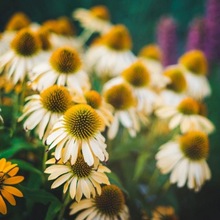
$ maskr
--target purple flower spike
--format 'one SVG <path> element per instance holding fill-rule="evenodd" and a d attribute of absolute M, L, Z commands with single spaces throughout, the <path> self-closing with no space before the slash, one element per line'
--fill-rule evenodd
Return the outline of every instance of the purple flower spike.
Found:
<path fill-rule="evenodd" d="M 190 25 L 188 34 L 187 38 L 186 47 L 186 51 L 188 51 L 196 49 L 203 51 L 204 51 L 205 45 L 205 19 L 203 18 L 195 18 Z"/>
<path fill-rule="evenodd" d="M 220 0 L 208 0 L 207 2 L 206 21 L 206 32 L 205 49 L 205 53 L 208 59 L 208 60 L 212 61 L 219 60 L 220 58 Z"/>
<path fill-rule="evenodd" d="M 164 66 L 169 66 L 167 65 L 175 64 L 177 60 L 177 27 L 176 23 L 173 18 L 169 17 L 162 17 L 159 22 L 157 28 L 157 37 L 158 45 L 159 45 L 161 49 L 163 54 L 163 58 L 162 61 Z"/>

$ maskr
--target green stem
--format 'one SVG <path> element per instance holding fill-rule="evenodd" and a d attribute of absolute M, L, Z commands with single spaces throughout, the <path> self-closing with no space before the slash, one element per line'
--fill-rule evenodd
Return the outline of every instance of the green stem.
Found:
<path fill-rule="evenodd" d="M 46 168 L 46 163 L 48 156 L 48 152 L 45 148 L 43 145 L 43 154 L 42 167 L 43 173 Z"/>
<path fill-rule="evenodd" d="M 91 37 L 92 33 L 92 32 L 88 30 L 85 30 L 80 34 L 79 39 L 85 44 L 87 40 Z"/>
<path fill-rule="evenodd" d="M 69 193 L 65 193 L 67 194 L 63 194 L 63 203 L 62 207 L 58 216 L 58 219 L 56 220 L 63 220 L 64 212 L 65 214 L 66 207 L 70 201 L 70 198 Z"/>

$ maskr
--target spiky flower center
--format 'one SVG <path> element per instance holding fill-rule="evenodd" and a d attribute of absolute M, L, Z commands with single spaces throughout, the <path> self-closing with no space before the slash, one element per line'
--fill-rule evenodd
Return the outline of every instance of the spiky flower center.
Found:
<path fill-rule="evenodd" d="M 170 79 L 170 83 L 167 86 L 167 88 L 176 92 L 180 93 L 186 90 L 187 84 L 186 80 L 182 71 L 177 67 L 172 67 L 174 68 L 169 68 L 165 70 L 163 74 L 169 78 Z"/>
<path fill-rule="evenodd" d="M 61 47 L 63 48 L 59 48 L 53 52 L 50 58 L 50 63 L 53 68 L 59 73 L 65 73 L 63 74 L 74 73 L 81 68 L 81 61 L 78 53 L 75 49 L 67 47 Z"/>
<path fill-rule="evenodd" d="M 89 104 L 92 108 L 97 109 L 101 106 L 102 101 L 102 97 L 101 96 L 97 91 L 92 90 L 87 92 L 86 91 L 85 96 L 88 106 Z"/>
<path fill-rule="evenodd" d="M 150 80 L 150 76 L 148 71 L 142 62 L 138 61 L 137 61 L 134 63 L 129 67 L 122 72 L 122 74 L 123 78 L 133 86 L 136 87 L 142 87 L 147 86 Z"/>
<path fill-rule="evenodd" d="M 21 29 L 16 35 L 12 41 L 11 44 L 12 49 L 18 54 L 25 57 L 34 55 L 39 52 L 40 48 L 41 48 L 41 44 L 40 40 L 37 35 L 30 30 L 26 29 Z"/>
<path fill-rule="evenodd" d="M 74 174 L 75 175 L 79 178 L 88 177 L 90 174 L 92 170 L 92 167 L 87 164 L 84 160 L 82 156 L 79 156 L 77 159 L 75 164 L 73 165 L 72 166 L 72 170 Z"/>
<path fill-rule="evenodd" d="M 103 125 L 103 122 L 99 115 L 96 112 L 91 106 L 84 104 L 77 104 L 79 105 L 75 105 L 69 109 L 68 109 L 64 115 L 64 120 L 65 126 L 68 132 L 73 136 L 78 139 L 83 140 L 93 137 L 99 132 Z"/>
<path fill-rule="evenodd" d="M 64 113 L 72 104 L 72 99 L 70 94 L 66 88 L 61 86 L 60 86 L 55 85 L 50 87 L 45 90 L 40 94 L 42 103 L 44 107 L 45 108 L 49 111 L 56 113 Z"/>
<path fill-rule="evenodd" d="M 131 88 L 129 85 L 122 83 L 124 84 L 120 84 L 112 86 L 112 87 L 105 91 L 104 96 L 105 99 L 107 103 L 111 104 L 116 110 L 125 110 L 135 105 L 135 99 L 132 92 Z"/>
<path fill-rule="evenodd" d="M 198 114 L 199 112 L 199 105 L 197 101 L 190 97 L 186 97 L 188 98 L 183 99 L 179 104 L 177 108 L 178 108 L 179 112 L 184 113 L 182 114 L 189 115 Z"/>
<path fill-rule="evenodd" d="M 186 68 L 191 72 L 198 75 L 205 75 L 207 74 L 207 70 L 208 66 L 207 60 L 203 52 L 198 50 L 194 50 L 190 51 L 181 56 L 179 62 Z"/>
<path fill-rule="evenodd" d="M 17 12 L 19 13 L 15 13 L 10 19 L 7 24 L 5 29 L 9 31 L 17 31 L 21 30 L 21 29 L 29 26 L 31 22 L 27 15 L 21 12 Z"/>
<path fill-rule="evenodd" d="M 162 56 L 160 48 L 156 45 L 155 44 L 151 44 L 149 45 L 148 45 L 144 47 L 140 50 L 139 55 L 141 57 L 147 58 L 159 61 L 161 61 Z"/>
<path fill-rule="evenodd" d="M 117 25 L 113 27 L 112 27 L 110 31 L 106 34 L 104 35 L 103 36 L 99 42 L 103 44 L 104 44 L 110 48 L 114 50 L 122 51 L 126 50 L 130 50 L 132 46 L 132 43 L 131 38 L 128 31 L 126 27 L 122 25 Z"/>
<path fill-rule="evenodd" d="M 41 46 L 42 50 L 46 51 L 51 49 L 52 47 L 52 45 L 50 41 L 50 34 L 48 30 L 45 28 L 43 27 L 39 29 L 37 33 L 41 42 Z"/>
<path fill-rule="evenodd" d="M 191 131 L 181 136 L 179 140 L 180 144 L 180 147 L 185 156 L 192 160 L 196 161 L 197 160 L 206 159 L 208 155 L 209 151 L 209 142 L 208 138 L 206 134 L 200 131 Z"/>
<path fill-rule="evenodd" d="M 100 213 L 101 212 L 104 215 L 110 217 L 116 217 L 123 209 L 125 202 L 124 196 L 122 192 L 117 186 L 113 185 L 108 185 L 103 187 L 102 186 L 102 191 L 101 195 L 97 195 L 95 198 L 95 203 L 96 207 Z"/>
<path fill-rule="evenodd" d="M 100 6 L 95 6 L 91 8 L 90 9 L 91 14 L 96 17 L 102 20 L 104 20 L 108 21 L 110 18 L 109 12 L 107 8 L 108 7 L 106 7 L 103 5 L 98 5 Z"/>

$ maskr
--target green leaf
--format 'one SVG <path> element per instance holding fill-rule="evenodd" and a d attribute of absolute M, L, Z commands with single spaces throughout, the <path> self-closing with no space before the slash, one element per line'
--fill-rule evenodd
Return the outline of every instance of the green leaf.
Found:
<path fill-rule="evenodd" d="M 42 189 L 30 189 L 26 187 L 22 186 L 21 189 L 24 194 L 24 196 L 27 200 L 27 204 L 30 201 L 34 203 L 41 203 L 45 205 L 46 205 L 50 204 L 47 212 L 45 220 L 53 220 L 54 218 L 62 207 L 62 203 L 58 200 L 58 198 L 53 195 L 53 194 Z"/>
<path fill-rule="evenodd" d="M 6 158 L 6 159 L 11 157 L 15 155 L 15 154 L 21 150 L 29 150 L 33 148 L 31 144 L 29 144 L 22 139 L 18 138 L 17 138 L 13 140 L 12 145 L 12 146 L 5 150 L 1 152 L 0 153 L 0 157 L 2 158 Z"/>
<path fill-rule="evenodd" d="M 48 209 L 45 220 L 53 220 L 57 214 L 61 209 L 62 208 L 62 204 L 61 202 L 57 200 L 58 201 L 51 202 L 51 203 Z"/>
<path fill-rule="evenodd" d="M 144 170 L 144 168 L 146 164 L 146 162 L 151 155 L 147 152 L 142 154 L 138 157 L 138 159 L 135 167 L 134 176 L 134 180 L 137 181 L 143 172 Z"/>
<path fill-rule="evenodd" d="M 42 182 L 44 181 L 44 174 L 38 169 L 34 167 L 29 163 L 22 160 L 16 159 L 12 159 L 11 162 L 17 164 L 20 169 L 23 170 L 33 173 L 37 174 L 40 177 Z"/>
<path fill-rule="evenodd" d="M 128 194 L 127 190 L 124 188 L 120 180 L 116 174 L 112 172 L 111 173 L 107 173 L 107 175 L 111 184 L 113 184 L 117 186 L 126 193 Z"/>

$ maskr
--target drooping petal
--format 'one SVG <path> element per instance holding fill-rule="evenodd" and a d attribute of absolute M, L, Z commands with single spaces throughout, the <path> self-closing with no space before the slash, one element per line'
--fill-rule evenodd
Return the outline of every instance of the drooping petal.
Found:
<path fill-rule="evenodd" d="M 16 204 L 16 200 L 15 202 L 14 196 L 7 191 L 5 190 L 1 190 L 2 195 L 11 205 L 15 206 Z"/>
<path fill-rule="evenodd" d="M 1 195 L 0 196 L 0 214 L 1 212 L 4 216 L 7 212 L 7 208 L 5 203 Z"/>

